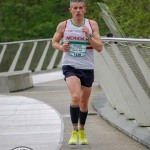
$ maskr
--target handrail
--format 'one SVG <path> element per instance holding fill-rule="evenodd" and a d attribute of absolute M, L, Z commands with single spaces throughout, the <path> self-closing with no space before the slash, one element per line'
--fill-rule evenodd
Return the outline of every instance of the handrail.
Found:
<path fill-rule="evenodd" d="M 7 42 L 0 43 L 0 45 L 5 45 L 8 44 L 6 45 L 13 44 L 23 43 L 36 42 L 49 41 L 53 40 L 51 39 L 53 38 L 49 38 L 47 39 L 39 39 L 29 40 L 21 41 Z"/>
<path fill-rule="evenodd" d="M 144 39 L 130 38 L 119 38 L 111 37 L 113 38 L 109 37 L 101 37 L 101 38 L 103 42 L 107 41 L 122 42 L 127 42 L 142 43 L 150 43 L 150 39 Z M 35 42 L 50 41 L 52 40 L 52 38 L 49 38 L 45 39 L 39 39 L 35 40 L 37 39 L 32 40 L 18 41 L 10 42 L 6 42 L 0 43 L 0 45 L 5 45 L 8 44 L 6 45 L 12 44 L 16 44 L 20 43 L 24 42 L 22 43 Z"/>
<path fill-rule="evenodd" d="M 108 41 L 121 42 L 127 42 L 140 43 L 150 43 L 150 39 L 143 39 L 129 38 L 114 38 L 106 37 L 102 37 L 102 41 Z"/>

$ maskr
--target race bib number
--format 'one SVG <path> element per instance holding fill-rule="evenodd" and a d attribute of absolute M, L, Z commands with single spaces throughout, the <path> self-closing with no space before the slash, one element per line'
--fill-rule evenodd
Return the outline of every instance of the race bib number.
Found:
<path fill-rule="evenodd" d="M 71 56 L 78 57 L 85 57 L 86 53 L 86 44 L 70 44 L 70 48 L 69 52 Z"/>

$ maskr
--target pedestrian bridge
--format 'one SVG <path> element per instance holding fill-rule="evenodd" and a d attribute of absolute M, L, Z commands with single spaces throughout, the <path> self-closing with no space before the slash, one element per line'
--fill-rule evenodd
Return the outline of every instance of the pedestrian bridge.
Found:
<path fill-rule="evenodd" d="M 100 53 L 94 51 L 95 68 L 95 79 L 100 88 L 98 94 L 95 95 L 95 100 L 93 104 L 95 108 L 100 115 L 114 126 L 126 133 L 131 137 L 148 147 L 150 147 L 150 135 L 147 131 L 150 131 L 150 39 L 115 38 L 110 38 L 102 37 L 103 45 L 103 51 Z M 52 149 L 57 149 L 61 147 L 60 142 L 62 139 L 61 130 L 62 132 L 62 119 L 55 109 L 49 107 L 42 103 L 36 102 L 36 100 L 31 98 L 26 99 L 20 95 L 20 101 L 11 96 L 13 92 L 18 93 L 21 91 L 25 91 L 41 83 L 47 83 L 54 80 L 62 79 L 63 77 L 60 71 L 62 55 L 60 51 L 53 49 L 51 45 L 51 39 L 39 39 L 41 40 L 18 41 L 16 42 L 0 43 L 0 102 L 4 107 L 0 109 L 3 113 L 0 117 L 1 123 L 4 119 L 3 126 L 14 122 L 14 118 L 6 121 L 11 113 L 12 116 L 19 104 L 27 104 L 23 107 L 19 107 L 18 111 L 26 110 L 30 110 L 28 113 L 33 109 L 33 113 L 42 107 L 48 111 L 44 114 L 42 112 L 39 116 L 35 113 L 37 118 L 35 120 L 31 120 L 32 117 L 27 118 L 28 123 L 32 121 L 37 124 L 37 128 L 34 128 L 34 131 L 38 130 L 45 133 L 50 129 L 46 125 L 42 130 L 42 126 L 38 127 L 38 120 L 40 115 L 44 115 L 45 120 L 39 120 L 49 124 L 50 126 L 50 122 L 46 121 L 47 117 L 51 117 L 49 114 L 58 118 L 57 126 L 54 127 L 55 119 L 53 122 L 53 130 L 57 129 L 57 138 L 61 139 L 60 141 L 56 139 L 56 147 L 54 144 Z M 142 129 L 141 134 L 127 128 L 129 127 L 124 128 L 123 126 L 128 126 L 130 122 L 134 122 L 135 127 Z M 117 119 L 123 116 L 128 122 L 123 125 L 118 124 Z M 10 103 L 14 103 L 9 112 L 4 113 L 4 110 L 9 108 Z M 9 127 L 11 136 L 18 128 L 10 128 Z M 1 138 L 5 137 L 9 131 L 5 133 L 1 131 L 0 134 Z M 24 132 L 25 130 L 23 126 L 17 130 L 19 131 Z M 5 150 L 5 144 L 0 144 L 4 148 L 1 150 Z M 104 97 L 107 101 L 107 103 L 103 103 Z M 31 104 L 37 107 L 29 107 Z M 116 112 L 114 115 L 110 109 Z M 40 148 L 48 148 L 43 145 Z M 14 142 L 7 142 L 11 145 Z M 48 90 L 43 88 L 43 92 Z M 18 147 L 22 144 L 14 145 Z M 108 107 L 105 110 L 104 105 Z M 17 118 L 19 122 L 21 118 Z M 32 128 L 28 128 L 29 132 Z M 142 130 L 146 128 L 146 131 Z M 47 139 L 51 141 L 51 138 Z M 19 128 L 20 124 L 18 124 Z"/>

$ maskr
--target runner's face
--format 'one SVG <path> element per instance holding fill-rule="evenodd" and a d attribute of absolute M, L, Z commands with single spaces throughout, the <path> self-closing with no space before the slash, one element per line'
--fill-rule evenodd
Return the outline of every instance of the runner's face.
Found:
<path fill-rule="evenodd" d="M 70 13 L 71 13 L 73 18 L 75 19 L 79 19 L 79 20 L 84 18 L 84 14 L 86 11 L 86 7 L 84 7 L 82 2 L 74 2 L 73 4 L 72 2 L 72 7 L 69 8 Z"/>

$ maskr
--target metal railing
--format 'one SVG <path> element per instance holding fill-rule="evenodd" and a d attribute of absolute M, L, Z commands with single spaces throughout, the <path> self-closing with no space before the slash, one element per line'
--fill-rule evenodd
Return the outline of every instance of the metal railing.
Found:
<path fill-rule="evenodd" d="M 117 109 L 122 115 L 122 113 L 129 119 L 135 119 L 139 126 L 150 126 L 150 68 L 150 39 L 135 39 L 127 38 L 129 39 L 121 38 L 103 38 L 103 51 L 100 53 L 95 52 L 95 64 L 96 76 L 98 79 L 99 83 L 104 91 L 107 98 L 112 107 Z M 146 54 L 147 52 L 147 56 L 141 54 L 144 50 Z"/>
<path fill-rule="evenodd" d="M 128 119 L 135 119 L 139 126 L 150 126 L 150 63 L 150 39 L 144 39 L 122 38 L 112 38 L 102 37 L 103 45 L 103 50 L 100 54 L 94 51 L 95 65 L 95 74 L 98 81 L 113 108 L 116 108 L 119 112 L 124 114 Z M 51 42 L 52 39 L 39 39 L 41 40 L 18 41 L 16 42 L 0 43 L 0 72 L 6 72 L 23 71 L 30 70 L 34 72 L 38 72 L 44 70 L 50 70 L 54 68 L 60 68 L 61 64 L 62 54 L 60 51 L 53 49 Z"/>
<path fill-rule="evenodd" d="M 53 39 L 38 39 L 40 40 L 36 40 L 20 41 L 12 42 L 0 43 L 0 72 L 12 72 L 18 70 L 30 70 L 36 72 L 43 70 L 49 70 L 55 68 L 60 67 L 62 53 L 56 50 L 55 51 L 51 45 L 51 40 Z M 107 38 L 103 37 L 102 39 L 104 43 L 111 41 L 111 42 L 115 41 L 123 43 L 123 42 L 138 43 L 136 44 L 150 43 L 150 40 L 148 39 L 142 39 L 122 38 Z"/>
<path fill-rule="evenodd" d="M 62 53 L 59 53 L 59 51 L 53 49 L 53 48 L 51 45 L 51 39 L 38 39 L 40 40 L 35 40 L 21 41 L 4 43 L 0 43 L 0 72 L 12 72 L 18 70 L 30 70 L 34 72 L 37 72 L 43 70 L 49 70 L 60 66 L 60 62 L 59 62 L 62 55 Z"/>

